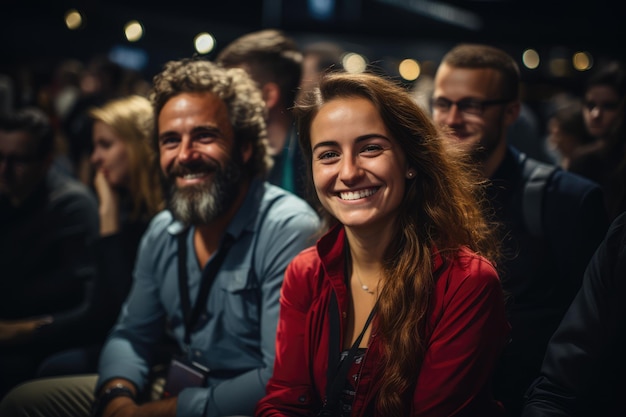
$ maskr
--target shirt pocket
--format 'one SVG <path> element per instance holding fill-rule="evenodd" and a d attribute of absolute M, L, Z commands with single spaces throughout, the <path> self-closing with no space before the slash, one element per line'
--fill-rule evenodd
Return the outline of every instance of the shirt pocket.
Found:
<path fill-rule="evenodd" d="M 259 330 L 259 316 L 261 299 L 260 290 L 254 277 L 251 268 L 241 268 L 233 270 L 224 271 L 226 275 L 223 280 L 220 280 L 219 295 L 222 298 L 224 319 L 227 326 L 224 330 L 234 333 L 236 336 L 246 338 L 258 338 Z"/>

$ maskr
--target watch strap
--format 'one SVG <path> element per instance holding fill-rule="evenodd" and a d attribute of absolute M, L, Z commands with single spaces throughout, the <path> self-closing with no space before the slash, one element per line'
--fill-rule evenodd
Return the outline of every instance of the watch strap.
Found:
<path fill-rule="evenodd" d="M 120 397 L 128 397 L 134 400 L 135 396 L 132 390 L 126 386 L 120 383 L 118 383 L 106 389 L 103 394 L 98 397 L 95 401 L 92 407 L 91 417 L 101 417 L 107 405 L 114 399 Z"/>

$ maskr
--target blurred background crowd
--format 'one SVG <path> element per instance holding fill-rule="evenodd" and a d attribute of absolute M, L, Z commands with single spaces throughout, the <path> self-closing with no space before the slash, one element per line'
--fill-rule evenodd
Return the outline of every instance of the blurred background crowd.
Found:
<path fill-rule="evenodd" d="M 81 117 L 84 108 L 104 103 L 107 99 L 132 93 L 146 95 L 152 78 L 166 61 L 195 55 L 215 58 L 223 47 L 242 34 L 267 27 L 282 29 L 295 39 L 305 54 L 304 83 L 311 79 L 309 74 L 317 64 L 343 66 L 350 71 L 361 71 L 368 67 L 396 78 L 414 90 L 417 101 L 427 106 L 434 72 L 445 51 L 459 42 L 481 42 L 502 48 L 518 60 L 522 73 L 524 110 L 518 128 L 524 144 L 513 142 L 535 158 L 556 162 L 562 158 L 543 144 L 549 129 L 549 119 L 565 97 L 582 95 L 584 82 L 590 71 L 608 61 L 624 61 L 626 51 L 614 45 L 624 37 L 623 20 L 626 6 L 621 2 L 605 0 L 586 3 L 530 0 L 258 0 L 150 2 L 139 0 L 64 0 L 51 2 L 6 0 L 0 15 L 2 42 L 0 47 L 0 105 L 2 109 L 34 104 L 44 107 L 65 131 L 57 146 L 69 168 L 85 179 L 87 175 L 84 155 L 90 152 L 89 134 Z"/>

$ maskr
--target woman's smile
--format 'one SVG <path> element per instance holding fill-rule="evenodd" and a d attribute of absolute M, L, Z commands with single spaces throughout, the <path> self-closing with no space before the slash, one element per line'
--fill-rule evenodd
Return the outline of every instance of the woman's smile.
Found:
<path fill-rule="evenodd" d="M 314 184 L 320 201 L 327 211 L 346 227 L 371 228 L 375 229 L 390 224 L 389 220 L 397 211 L 404 197 L 407 177 L 407 163 L 398 143 L 389 131 L 373 103 L 366 99 L 350 97 L 332 100 L 323 105 L 312 121 L 311 130 L 312 164 Z"/>
<path fill-rule="evenodd" d="M 353 191 L 349 191 L 339 192 L 339 197 L 343 200 L 351 200 L 349 201 L 363 199 L 373 195 L 381 188 L 379 187 L 373 187 L 375 188 L 370 188 Z"/>

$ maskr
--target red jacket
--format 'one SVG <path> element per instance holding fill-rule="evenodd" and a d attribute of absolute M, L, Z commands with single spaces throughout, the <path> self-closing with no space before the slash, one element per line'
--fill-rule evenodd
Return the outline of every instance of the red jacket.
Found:
<path fill-rule="evenodd" d="M 425 334 L 427 347 L 423 364 L 417 378 L 410 415 L 439 417 L 452 416 L 477 416 L 484 417 L 501 415 L 501 407 L 493 399 L 490 388 L 490 381 L 493 370 L 508 339 L 510 328 L 505 316 L 503 294 L 497 273 L 488 261 L 467 249 L 461 249 L 453 262 L 449 262 L 436 283 Z M 301 252 L 287 268 L 282 288 L 280 317 L 278 324 L 274 373 L 267 386 L 267 394 L 257 405 L 256 416 L 315 416 L 321 408 L 326 389 L 326 374 L 329 344 L 329 322 L 328 307 L 331 291 L 336 293 L 339 306 L 342 338 L 350 299 L 344 280 L 344 228 L 336 227 L 320 240 L 317 245 Z M 365 416 L 373 404 L 379 387 L 380 377 L 371 377 L 381 356 L 382 348 L 376 336 L 376 321 L 374 321 L 367 353 L 362 365 L 361 378 L 371 383 L 358 385 L 353 407 L 353 416 Z M 434 270 L 443 264 L 442 257 L 434 255 Z"/>

